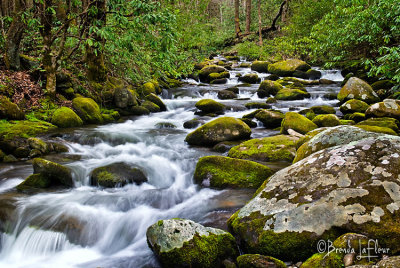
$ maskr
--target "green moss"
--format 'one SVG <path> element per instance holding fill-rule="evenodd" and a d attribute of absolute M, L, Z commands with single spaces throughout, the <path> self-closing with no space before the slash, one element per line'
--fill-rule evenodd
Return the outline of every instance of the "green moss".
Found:
<path fill-rule="evenodd" d="M 340 110 L 343 114 L 356 113 L 356 112 L 361 113 L 365 113 L 369 106 L 366 102 L 359 100 L 351 99 L 353 100 L 349 100 L 342 105 L 340 106 Z"/>
<path fill-rule="evenodd" d="M 351 120 L 357 122 L 359 122 L 365 120 L 365 115 L 364 113 L 360 113 L 356 112 L 357 113 L 350 114 L 346 114 L 344 117 L 345 120 Z"/>
<path fill-rule="evenodd" d="M 145 108 L 152 113 L 156 113 L 161 111 L 161 108 L 156 104 L 150 101 L 146 101 L 142 103 L 141 106 Z"/>
<path fill-rule="evenodd" d="M 277 82 L 269 80 L 265 80 L 263 81 L 262 81 L 257 92 L 258 96 L 261 98 L 269 97 L 271 95 L 275 96 L 279 91 L 283 89 L 283 86 Z"/>
<path fill-rule="evenodd" d="M 314 113 L 318 115 L 321 114 L 336 114 L 336 113 L 335 109 L 331 106 L 325 105 L 321 105 L 323 106 L 314 106 L 310 108 Z"/>
<path fill-rule="evenodd" d="M 0 148 L 0 163 L 6 155 Z"/>
<path fill-rule="evenodd" d="M 309 98 L 311 95 L 309 93 L 299 89 L 295 89 L 285 88 L 281 90 L 280 90 L 275 97 L 278 100 L 303 100 L 301 99 Z"/>
<path fill-rule="evenodd" d="M 238 267 L 241 268 L 262 268 L 269 267 L 282 268 L 286 268 L 287 266 L 281 261 L 275 258 L 258 254 L 246 254 L 239 256 L 237 259 Z"/>
<path fill-rule="evenodd" d="M 32 121 L 27 120 L 21 121 L 12 121 L 0 120 L 0 137 L 6 140 L 10 140 L 21 137 L 26 138 L 32 137 L 48 132 L 48 131 L 56 129 L 56 126 L 46 122 L 38 120 Z"/>
<path fill-rule="evenodd" d="M 196 108 L 206 113 L 219 113 L 224 111 L 226 106 L 214 100 L 210 99 L 202 99 L 195 104 Z"/>
<path fill-rule="evenodd" d="M 250 161 L 218 156 L 207 156 L 199 159 L 194 175 L 195 182 L 199 183 L 208 184 L 212 187 L 221 188 L 231 187 L 236 188 L 258 188 L 267 178 L 273 174 L 272 170 L 266 166 Z"/>
<path fill-rule="evenodd" d="M 292 129 L 297 132 L 304 134 L 317 128 L 318 126 L 310 120 L 303 116 L 297 113 L 293 112 L 289 112 L 285 114 L 285 118 L 282 122 L 281 129 L 281 133 L 287 133 L 287 129 Z"/>
<path fill-rule="evenodd" d="M 397 136 L 397 133 L 393 130 L 389 128 L 385 127 L 374 126 L 368 125 L 355 125 L 355 126 L 363 129 L 367 131 L 379 133 L 390 134 L 388 135 L 393 135 Z"/>
<path fill-rule="evenodd" d="M 51 183 L 51 181 L 48 177 L 43 175 L 44 174 L 32 174 L 16 187 L 18 191 L 25 191 L 30 190 L 33 188 L 46 188 L 50 187 Z"/>
<path fill-rule="evenodd" d="M 112 115 L 108 114 L 102 114 L 103 122 L 106 123 L 111 123 L 115 121 L 114 117 Z"/>
<path fill-rule="evenodd" d="M 321 115 L 317 115 L 312 121 L 314 123 L 319 127 L 332 127 L 340 125 L 340 121 L 338 117 L 336 115 L 332 114 L 319 114 Z"/>
<path fill-rule="evenodd" d="M 375 93 L 370 85 L 364 81 L 360 79 L 352 76 L 342 88 L 339 93 L 337 97 L 339 101 L 343 102 L 352 99 L 357 99 L 365 102 L 370 104 L 373 103 L 379 102 L 380 100 L 377 94 Z"/>
<path fill-rule="evenodd" d="M 141 96 L 145 96 L 151 94 L 157 94 L 156 88 L 154 84 L 152 82 L 148 82 L 144 84 L 143 84 L 141 88 L 138 91 Z"/>
<path fill-rule="evenodd" d="M 209 76 L 210 81 L 217 80 L 217 79 L 230 78 L 230 73 L 226 71 L 225 72 L 217 73 L 211 73 Z"/>
<path fill-rule="evenodd" d="M 300 267 L 301 268 L 313 268 L 317 267 L 332 268 L 341 268 L 344 266 L 342 256 L 333 252 L 328 255 L 327 253 L 319 253 L 315 254 L 304 262 Z"/>
<path fill-rule="evenodd" d="M 251 65 L 251 70 L 261 73 L 268 73 L 268 68 L 269 62 L 265 61 L 254 61 Z M 248 67 L 250 67 L 249 65 Z"/>
<path fill-rule="evenodd" d="M 356 122 L 352 120 L 340 120 L 340 125 L 352 125 L 356 124 Z"/>
<path fill-rule="evenodd" d="M 0 96 L 0 118 L 2 118 L 12 120 L 23 120 L 25 117 L 24 113 L 23 113 L 17 105 L 11 102 L 8 98 L 4 96 Z"/>
<path fill-rule="evenodd" d="M 153 94 L 150 94 L 146 96 L 145 99 L 152 102 L 153 103 L 159 106 L 161 111 L 166 111 L 167 109 L 166 105 L 163 102 L 157 95 Z"/>
<path fill-rule="evenodd" d="M 376 126 L 380 127 L 384 127 L 389 128 L 396 132 L 400 131 L 399 130 L 399 126 L 398 128 L 399 122 L 397 119 L 388 117 L 383 117 L 381 118 L 371 118 L 364 121 L 359 122 L 356 126 L 363 125 Z"/>
<path fill-rule="evenodd" d="M 77 113 L 77 114 L 85 123 L 92 124 L 100 124 L 104 121 L 101 115 L 100 109 L 97 103 L 92 99 L 90 98 L 78 97 L 73 99 L 72 104 L 74 109 Z"/>
<path fill-rule="evenodd" d="M 238 80 L 244 83 L 255 84 L 261 82 L 261 80 L 257 74 L 251 73 L 252 74 L 247 74 L 238 78 Z"/>
<path fill-rule="evenodd" d="M 249 102 L 245 104 L 245 107 L 248 109 L 267 109 L 271 108 L 271 105 L 264 102 Z"/>
<path fill-rule="evenodd" d="M 280 135 L 276 136 L 250 140 L 244 142 L 239 145 L 234 147 L 229 151 L 228 156 L 235 158 L 244 159 L 267 162 L 272 161 L 293 161 L 296 151 L 295 147 L 296 139 L 290 136 Z"/>
<path fill-rule="evenodd" d="M 202 69 L 201 69 L 199 73 L 199 77 L 201 82 L 209 83 L 211 81 L 210 74 L 215 73 L 222 73 L 227 71 L 225 68 L 217 65 L 209 65 L 207 66 L 206 66 Z"/>
<path fill-rule="evenodd" d="M 300 60 L 292 59 L 291 60 L 283 61 L 272 64 L 269 65 L 268 69 L 269 73 L 276 74 L 280 76 L 289 76 L 293 74 L 296 70 L 302 71 L 306 71 L 312 68 L 305 62 Z"/>
<path fill-rule="evenodd" d="M 72 174 L 70 170 L 68 168 L 57 163 L 52 162 L 44 159 L 39 158 L 35 158 L 32 163 L 34 172 L 36 174 L 40 174 L 46 177 L 50 180 L 51 180 L 53 184 L 59 184 L 67 186 L 71 186 L 73 185 Z"/>
<path fill-rule="evenodd" d="M 245 123 L 238 119 L 230 117 L 222 117 L 214 120 L 200 127 L 194 131 L 188 134 L 185 141 L 192 145 L 208 146 L 212 146 L 220 142 L 225 141 L 230 141 L 248 139 L 251 134 L 251 129 Z"/>
<path fill-rule="evenodd" d="M 264 127 L 268 128 L 273 129 L 280 126 L 284 117 L 284 114 L 281 112 L 277 110 L 261 110 L 260 112 L 256 113 L 255 118 L 263 123 Z"/>
<path fill-rule="evenodd" d="M 81 118 L 71 109 L 67 107 L 61 107 L 55 111 L 52 117 L 51 123 L 61 128 L 78 127 L 83 125 L 83 122 Z"/>

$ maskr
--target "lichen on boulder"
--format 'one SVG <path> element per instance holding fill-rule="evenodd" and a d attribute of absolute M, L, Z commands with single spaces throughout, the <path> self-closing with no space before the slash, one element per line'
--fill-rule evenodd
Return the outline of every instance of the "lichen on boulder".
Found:
<path fill-rule="evenodd" d="M 281 76 L 290 76 L 296 71 L 307 71 L 312 68 L 306 62 L 299 60 L 295 59 L 291 59 L 289 60 L 283 61 L 272 64 L 269 65 L 268 71 L 273 74 L 275 74 Z"/>
<path fill-rule="evenodd" d="M 251 129 L 242 121 L 238 119 L 231 117 L 222 117 L 214 120 L 200 127 L 194 131 L 188 134 L 185 140 L 188 144 L 192 145 L 207 146 L 212 146 L 220 142 L 225 141 L 230 141 L 248 139 L 251 134 Z"/>
<path fill-rule="evenodd" d="M 206 268 L 223 267 L 223 261 L 227 259 L 235 260 L 238 255 L 239 255 L 234 237 L 229 233 L 222 230 L 203 226 L 190 220 L 180 219 L 170 219 L 168 220 L 161 220 L 149 227 L 146 233 L 147 241 L 149 246 L 159 259 L 161 263 L 164 267 L 202 267 Z"/>
<path fill-rule="evenodd" d="M 199 159 L 194 174 L 194 181 L 197 183 L 207 187 L 222 188 L 257 188 L 269 177 L 273 174 L 273 171 L 268 167 L 252 161 L 243 160 L 220 156 L 207 156 Z"/>
<path fill-rule="evenodd" d="M 342 88 L 339 93 L 337 97 L 339 101 L 344 102 L 353 99 L 357 99 L 365 102 L 369 104 L 379 102 L 380 100 L 378 96 L 373 90 L 371 86 L 366 82 L 356 77 L 351 77 L 347 82 Z"/>
<path fill-rule="evenodd" d="M 51 123 L 56 126 L 62 128 L 78 127 L 83 125 L 83 122 L 81 118 L 71 109 L 67 107 L 61 107 L 54 112 L 52 118 Z"/>
<path fill-rule="evenodd" d="M 359 113 L 365 113 L 367 109 L 368 109 L 370 105 L 363 101 L 354 99 L 350 99 L 352 100 L 349 100 L 340 106 L 340 111 L 344 114 L 349 114 L 358 112 Z"/>
<path fill-rule="evenodd" d="M 397 119 L 400 120 L 400 100 L 386 99 L 382 102 L 376 103 L 372 105 L 365 111 L 365 115 L 368 117 L 392 117 Z"/>

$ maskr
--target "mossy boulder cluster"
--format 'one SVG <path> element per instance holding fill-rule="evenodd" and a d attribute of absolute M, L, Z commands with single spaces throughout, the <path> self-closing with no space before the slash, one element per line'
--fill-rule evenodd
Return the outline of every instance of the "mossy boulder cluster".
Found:
<path fill-rule="evenodd" d="M 199 73 L 199 78 L 201 82 L 205 83 L 209 83 L 217 79 L 225 78 L 229 77 L 229 72 L 223 67 L 216 65 L 208 65 L 201 69 Z"/>
<path fill-rule="evenodd" d="M 22 120 L 26 117 L 25 116 L 24 112 L 15 104 L 10 101 L 7 97 L 3 96 L 0 95 L 0 119 L 17 120 Z"/>
<path fill-rule="evenodd" d="M 271 96 L 275 96 L 279 91 L 283 89 L 283 86 L 277 82 L 275 81 L 267 80 L 263 80 L 265 81 L 262 81 L 257 92 L 258 97 L 263 98 L 265 98 Z"/>
<path fill-rule="evenodd" d="M 342 88 L 339 93 L 337 97 L 339 101 L 344 102 L 349 101 L 347 100 L 355 99 L 363 101 L 369 104 L 375 103 L 380 101 L 379 97 L 368 83 L 356 77 L 351 77 L 347 82 Z"/>
<path fill-rule="evenodd" d="M 303 61 L 295 59 L 290 59 L 292 60 L 288 60 L 279 62 L 272 64 L 269 65 L 268 69 L 269 73 L 275 74 L 281 76 L 292 76 L 295 71 L 301 71 L 305 72 L 311 69 L 310 65 Z"/>
<path fill-rule="evenodd" d="M 281 126 L 281 133 L 284 133 L 282 134 L 288 133 L 288 130 L 291 129 L 301 134 L 306 134 L 306 133 L 315 129 L 319 127 L 318 126 L 310 120 L 303 116 L 297 113 L 293 112 L 289 112 L 287 113 L 286 113 Z"/>
<path fill-rule="evenodd" d="M 234 237 L 228 232 L 218 229 L 203 226 L 190 220 L 180 219 L 170 219 L 168 220 L 161 220 L 149 227 L 146 234 L 148 244 L 159 259 L 161 263 L 164 267 L 203 267 L 207 268 L 222 267 L 225 260 L 235 261 L 239 254 Z"/>
<path fill-rule="evenodd" d="M 82 97 L 78 97 L 78 98 L 73 99 L 72 105 L 74 109 L 82 120 L 86 123 L 89 124 L 99 124 L 103 123 L 103 119 L 101 115 L 100 109 L 98 105 L 93 99 L 89 98 Z"/>
<path fill-rule="evenodd" d="M 257 74 L 253 73 L 251 74 L 245 74 L 245 75 L 238 78 L 239 81 L 245 83 L 252 84 L 256 84 L 261 82 L 261 80 Z"/>
<path fill-rule="evenodd" d="M 188 134 L 185 140 L 188 144 L 192 145 L 205 146 L 212 146 L 220 142 L 225 141 L 230 141 L 248 139 L 251 134 L 251 130 L 249 126 L 242 121 L 238 119 L 231 117 L 222 117 L 209 122 L 192 132 Z"/>

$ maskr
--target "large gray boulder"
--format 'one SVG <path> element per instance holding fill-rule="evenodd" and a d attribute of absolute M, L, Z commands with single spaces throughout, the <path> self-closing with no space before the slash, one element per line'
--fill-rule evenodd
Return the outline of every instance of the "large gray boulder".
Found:
<path fill-rule="evenodd" d="M 372 105 L 367 109 L 365 113 L 367 117 L 392 117 L 397 119 L 400 120 L 400 100 L 386 99 L 382 102 L 376 103 Z"/>
<path fill-rule="evenodd" d="M 400 231 L 398 227 L 400 202 L 400 137 L 386 135 L 375 138 L 366 138 L 346 145 L 338 146 L 322 150 L 274 174 L 258 191 L 255 197 L 231 217 L 228 223 L 230 228 L 241 244 L 246 252 L 266 255 L 285 260 L 303 260 L 310 256 L 316 251 L 317 242 L 321 239 L 333 239 L 344 233 L 352 232 L 366 235 L 372 239 L 378 239 L 380 246 L 390 248 L 393 255 L 400 251 Z"/>
<path fill-rule="evenodd" d="M 203 226 L 190 220 L 180 219 L 170 219 L 168 220 L 161 220 L 149 227 L 146 234 L 149 246 L 157 256 L 164 267 L 223 267 L 223 260 L 228 259 L 235 260 L 236 256 L 239 256 L 234 237 L 229 233 L 222 230 Z"/>
<path fill-rule="evenodd" d="M 378 102 L 381 100 L 372 88 L 368 83 L 356 77 L 351 77 L 347 82 L 342 88 L 339 93 L 337 97 L 339 101 L 344 102 L 353 99 L 357 99 L 365 102 L 369 104 Z"/>

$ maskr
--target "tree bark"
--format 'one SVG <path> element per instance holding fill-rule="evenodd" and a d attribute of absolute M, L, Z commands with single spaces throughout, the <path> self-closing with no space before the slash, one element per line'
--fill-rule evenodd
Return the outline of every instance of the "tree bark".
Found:
<path fill-rule="evenodd" d="M 259 0 L 257 1 L 258 17 L 259 39 L 259 45 L 261 46 L 263 45 L 262 30 L 262 24 L 261 7 L 261 0 Z"/>
<path fill-rule="evenodd" d="M 236 37 L 239 38 L 241 33 L 240 25 L 240 21 L 239 12 L 240 2 L 239 0 L 235 0 L 235 29 Z"/>
<path fill-rule="evenodd" d="M 21 19 L 21 14 L 24 10 L 24 5 L 23 1 L 19 0 L 15 0 L 13 3 L 11 15 L 12 15 L 12 21 L 6 35 L 5 46 L 5 51 L 4 58 L 7 69 L 18 70 L 21 68 L 20 58 L 19 53 L 20 55 L 20 46 L 24 31 L 25 31 L 25 25 Z"/>
<path fill-rule="evenodd" d="M 250 33 L 251 27 L 251 19 L 252 5 L 252 1 L 250 0 L 246 0 L 246 28 L 245 33 L 248 34 Z"/>
<path fill-rule="evenodd" d="M 282 23 L 286 24 L 287 20 L 288 20 L 289 14 L 290 0 L 286 0 L 286 3 L 283 8 L 281 22 L 282 20 Z"/>
<path fill-rule="evenodd" d="M 105 41 L 100 35 L 94 34 L 93 38 L 94 42 L 93 46 L 86 45 L 86 61 L 88 68 L 87 72 L 89 80 L 97 82 L 102 82 L 106 81 L 106 75 L 107 71 L 105 66 L 103 50 Z M 93 5 L 97 10 L 97 14 L 88 14 L 88 25 L 90 26 L 95 25 L 99 28 L 105 26 L 106 22 L 106 0 L 95 0 Z"/>

